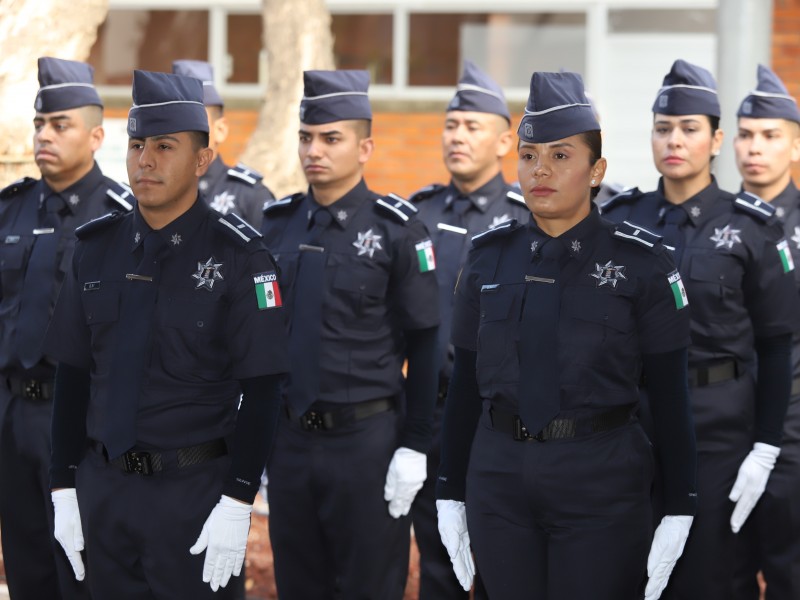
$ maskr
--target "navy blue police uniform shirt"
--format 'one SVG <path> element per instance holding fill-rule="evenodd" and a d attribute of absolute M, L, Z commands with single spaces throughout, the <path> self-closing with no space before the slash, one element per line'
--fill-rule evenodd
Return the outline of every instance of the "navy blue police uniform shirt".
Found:
<path fill-rule="evenodd" d="M 681 228 L 684 237 L 682 254 L 678 265 L 691 305 L 691 344 L 689 351 L 689 365 L 724 359 L 735 359 L 745 363 L 753 363 L 755 337 L 765 338 L 793 332 L 798 326 L 797 294 L 790 266 L 782 256 L 789 252 L 781 224 L 770 205 L 752 195 L 742 194 L 738 197 L 719 189 L 714 179 L 709 186 L 673 210 L 685 210 L 687 221 Z M 667 211 L 673 206 L 663 196 L 663 183 L 657 190 L 646 194 L 634 189 L 609 200 L 602 208 L 603 215 L 613 222 L 632 221 L 660 235 L 665 230 Z M 671 244 L 666 237 L 663 244 Z"/>
<path fill-rule="evenodd" d="M 236 216 L 220 216 L 199 198 L 187 212 L 157 232 L 168 246 L 162 257 L 156 304 L 152 324 L 153 341 L 150 356 L 146 357 L 137 416 L 137 448 L 183 448 L 234 433 L 240 390 L 238 380 L 287 372 L 285 319 L 279 301 L 266 302 L 258 287 L 275 277 L 276 267 L 258 232 Z M 151 230 L 136 209 L 133 214 L 98 219 L 79 230 L 79 242 L 47 335 L 47 348 L 54 358 L 75 367 L 90 370 L 92 383 L 87 422 L 87 437 L 101 441 L 106 413 L 115 409 L 109 376 L 115 348 L 126 341 L 118 338 L 121 293 L 127 273 L 136 273 L 145 235 Z"/>
<path fill-rule="evenodd" d="M 413 206 L 396 197 L 382 197 L 369 190 L 363 180 L 334 204 L 322 208 L 331 212 L 332 222 L 322 234 L 319 242 L 327 255 L 323 282 L 322 329 L 320 337 L 319 392 L 317 400 L 335 403 L 354 403 L 399 395 L 402 388 L 401 369 L 404 358 L 403 331 L 429 328 L 439 325 L 435 264 L 425 259 L 432 242 L 424 224 L 413 216 Z M 299 258 L 299 244 L 306 238 L 312 213 L 320 207 L 310 191 L 280 200 L 266 209 L 262 231 L 280 266 L 280 281 L 291 320 L 291 308 L 305 299 L 293 296 Z"/>
<path fill-rule="evenodd" d="M 791 180 L 786 188 L 769 203 L 775 210 L 775 215 L 782 221 L 784 228 L 784 234 L 788 244 L 795 267 L 794 272 L 796 287 L 800 295 L 800 244 L 800 192 Z M 800 378 L 800 330 L 794 334 L 792 361 L 794 379 Z"/>
<path fill-rule="evenodd" d="M 500 173 L 482 187 L 465 196 L 451 182 L 448 186 L 434 185 L 419 190 L 409 199 L 418 209 L 418 217 L 426 226 L 433 240 L 437 260 L 436 276 L 439 286 L 439 299 L 441 322 L 439 330 L 439 354 L 441 362 L 441 373 L 446 379 L 452 375 L 453 351 L 450 342 L 450 337 L 455 285 L 460 271 L 466 260 L 471 244 L 471 236 L 496 227 L 512 219 L 525 223 L 530 217 L 530 213 L 518 188 L 506 183 Z M 458 207 L 459 202 L 466 202 L 463 208 Z"/>
<path fill-rule="evenodd" d="M 626 225 L 616 226 L 600 218 L 594 208 L 588 217 L 550 243 L 565 243 L 568 258 L 562 263 L 557 355 L 561 411 L 604 409 L 638 402 L 642 355 L 670 352 L 688 346 L 688 315 L 674 264 L 658 238 L 638 228 Z M 499 409 L 518 414 L 518 386 L 520 377 L 519 336 L 526 280 L 535 252 L 549 238 L 531 221 L 527 224 L 509 223 L 476 238 L 456 291 L 452 341 L 455 346 L 478 352 L 477 374 L 480 396 Z"/>
<path fill-rule="evenodd" d="M 275 199 L 271 191 L 262 184 L 262 175 L 257 172 L 242 165 L 228 167 L 218 155 L 208 168 L 205 175 L 200 178 L 199 188 L 211 208 L 223 214 L 235 214 L 246 220 L 256 229 L 260 228 L 264 208 Z"/>
<path fill-rule="evenodd" d="M 20 373 L 24 370 L 21 366 L 15 342 L 17 322 L 28 263 L 37 237 L 33 232 L 41 227 L 45 216 L 45 204 L 50 196 L 55 194 L 44 180 L 25 178 L 10 185 L 0 192 L 0 371 L 6 375 Z M 51 307 L 55 305 L 59 290 L 69 270 L 76 242 L 75 229 L 86 222 L 112 211 L 129 212 L 135 201 L 128 188 L 103 175 L 96 162 L 92 169 L 81 179 L 58 194 L 64 203 L 58 228 L 58 243 L 54 280 L 34 282 L 43 293 L 51 297 Z M 25 375 L 41 379 L 53 378 L 56 364 L 46 358 Z M 41 324 L 41 340 L 45 335 L 47 320 Z"/>

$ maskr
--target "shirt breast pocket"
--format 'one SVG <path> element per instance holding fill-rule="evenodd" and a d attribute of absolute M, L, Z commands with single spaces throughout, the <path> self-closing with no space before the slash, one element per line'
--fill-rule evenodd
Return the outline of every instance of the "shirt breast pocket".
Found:
<path fill-rule="evenodd" d="M 516 344 L 519 333 L 519 314 L 514 315 L 513 307 L 518 304 L 518 300 L 522 290 L 520 286 L 484 286 L 480 294 L 480 321 L 478 333 L 478 368 L 501 364 L 512 355 L 516 361 Z"/>
<path fill-rule="evenodd" d="M 388 277 L 386 273 L 380 270 L 358 266 L 339 266 L 335 272 L 332 285 L 336 293 L 336 297 L 342 302 L 342 318 L 355 318 L 351 326 L 372 328 L 371 319 L 383 314 L 387 307 L 386 296 L 388 284 Z"/>
<path fill-rule="evenodd" d="M 605 354 L 604 348 L 616 348 L 628 344 L 630 339 L 635 333 L 635 316 L 631 298 L 621 294 L 596 293 L 578 293 L 568 296 L 564 307 L 568 321 L 568 333 L 563 342 L 570 347 L 569 354 L 575 361 L 585 364 L 592 364 Z"/>
<path fill-rule="evenodd" d="M 722 254 L 694 255 L 691 260 L 687 294 L 691 299 L 691 306 L 693 318 L 700 321 L 723 322 L 732 318 L 739 318 L 737 313 L 733 313 L 729 310 L 731 306 L 741 306 L 744 302 L 742 290 L 743 269 L 741 263 L 734 255 Z"/>
<path fill-rule="evenodd" d="M 163 330 L 159 332 L 159 344 L 163 368 L 177 378 L 192 381 L 217 381 L 229 366 L 227 358 L 227 345 L 225 333 L 225 302 L 220 298 L 201 299 L 182 296 L 172 296 L 164 313 Z"/>
<path fill-rule="evenodd" d="M 16 288 L 21 288 L 23 276 L 22 269 L 27 252 L 26 245 L 21 242 L 11 244 L 5 243 L 0 245 L 0 284 L 5 294 L 9 293 Z"/>
<path fill-rule="evenodd" d="M 110 289 L 106 290 L 100 289 L 95 289 L 82 292 L 82 301 L 85 319 L 86 324 L 90 326 L 113 323 L 119 320 L 120 308 L 120 299 L 118 290 Z"/>

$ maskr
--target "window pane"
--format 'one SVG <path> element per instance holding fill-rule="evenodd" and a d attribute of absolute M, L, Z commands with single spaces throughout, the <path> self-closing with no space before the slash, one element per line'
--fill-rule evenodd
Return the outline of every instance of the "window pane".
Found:
<path fill-rule="evenodd" d="M 208 11 L 132 10 L 110 10 L 106 20 L 99 29 L 97 39 L 90 53 L 88 61 L 95 69 L 95 83 L 109 85 L 130 85 L 132 81 L 132 70 L 137 69 L 170 72 L 173 60 L 180 59 L 208 60 Z"/>
<path fill-rule="evenodd" d="M 683 9 L 679 10 L 611 9 L 609 13 L 609 30 L 613 33 L 716 33 L 716 11 L 712 9 L 695 9 L 691 10 Z"/>
<path fill-rule="evenodd" d="M 259 60 L 262 43 L 263 20 L 261 14 L 229 14 L 227 21 L 228 54 L 230 69 L 227 79 L 228 83 L 259 83 Z M 224 79 L 226 74 L 222 73 Z"/>
<path fill-rule="evenodd" d="M 334 36 L 334 54 L 337 69 L 365 69 L 370 72 L 372 84 L 392 84 L 392 55 L 393 33 L 391 15 L 365 15 L 333 14 L 332 19 L 332 32 Z"/>
<path fill-rule="evenodd" d="M 502 86 L 527 88 L 533 70 L 554 71 L 561 69 L 584 72 L 585 64 L 586 30 L 584 13 L 529 13 L 521 14 L 410 14 L 409 84 L 421 86 L 454 86 L 461 74 L 463 59 L 470 59 L 491 74 Z"/>

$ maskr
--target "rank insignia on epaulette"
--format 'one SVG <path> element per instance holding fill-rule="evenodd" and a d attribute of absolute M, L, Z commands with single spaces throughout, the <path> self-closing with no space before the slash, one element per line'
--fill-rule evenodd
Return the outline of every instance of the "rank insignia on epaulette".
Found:
<path fill-rule="evenodd" d="M 231 177 L 241 180 L 251 185 L 255 185 L 258 181 L 262 179 L 262 175 L 240 163 L 235 166 L 228 169 L 227 174 Z"/>
<path fill-rule="evenodd" d="M 505 235 L 514 229 L 518 223 L 515 218 L 511 220 L 499 225 L 492 229 L 488 229 L 485 231 L 471 237 L 472 244 L 476 246 L 486 242 L 486 241 L 500 235 Z"/>
<path fill-rule="evenodd" d="M 230 213 L 222 216 L 217 221 L 228 230 L 236 234 L 242 241 L 247 242 L 251 241 L 253 239 L 262 237 L 261 233 L 246 221 L 234 213 Z"/>
<path fill-rule="evenodd" d="M 131 188 L 122 182 L 112 181 L 114 182 L 109 182 L 109 186 L 106 193 L 111 199 L 121 206 L 127 211 L 133 210 L 133 203 L 132 205 L 133 196 Z"/>
<path fill-rule="evenodd" d="M 277 278 L 276 271 L 269 271 L 253 275 L 257 302 L 259 310 L 263 310 L 271 308 L 278 308 L 282 306 L 282 298 Z"/>
<path fill-rule="evenodd" d="M 376 200 L 376 205 L 387 211 L 393 216 L 399 219 L 401 222 L 406 223 L 412 215 L 418 212 L 417 208 L 401 197 L 394 194 L 388 194 L 387 196 Z"/>
<path fill-rule="evenodd" d="M 775 208 L 771 205 L 756 195 L 742 190 L 737 196 L 734 202 L 736 207 L 744 211 L 765 221 L 769 220 L 775 213 Z"/>
<path fill-rule="evenodd" d="M 653 250 L 660 241 L 662 237 L 638 225 L 625 220 L 623 223 L 617 225 L 614 231 L 613 235 L 626 240 L 636 242 Z"/>
<path fill-rule="evenodd" d="M 506 193 L 507 198 L 511 199 L 511 200 L 521 204 L 525 205 L 525 201 L 524 197 L 520 192 L 513 190 L 508 190 Z"/>

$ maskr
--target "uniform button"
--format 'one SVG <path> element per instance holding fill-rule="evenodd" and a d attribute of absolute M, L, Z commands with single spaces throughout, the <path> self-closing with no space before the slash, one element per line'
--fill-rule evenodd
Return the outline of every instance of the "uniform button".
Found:
<path fill-rule="evenodd" d="M 366 286 L 364 285 L 366 284 L 360 284 L 359 289 L 362 291 L 364 291 Z"/>
<path fill-rule="evenodd" d="M 202 321 L 197 321 L 197 327 L 200 328 L 204 327 L 204 322 Z"/>

